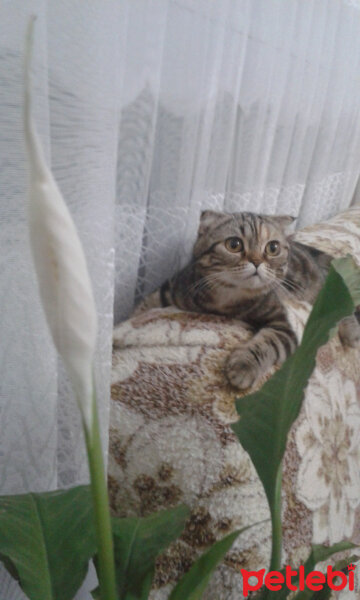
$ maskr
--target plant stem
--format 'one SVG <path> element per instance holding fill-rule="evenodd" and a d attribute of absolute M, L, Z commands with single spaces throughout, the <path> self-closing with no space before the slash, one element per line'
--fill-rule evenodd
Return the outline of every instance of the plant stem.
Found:
<path fill-rule="evenodd" d="M 88 458 L 93 502 L 95 527 L 97 539 L 98 553 L 98 564 L 97 569 L 100 587 L 100 594 L 101 600 L 117 600 L 113 544 L 107 487 L 106 483 L 99 426 L 95 392 L 94 391 L 92 408 L 93 418 L 92 431 L 90 432 L 84 427 Z"/>
<path fill-rule="evenodd" d="M 281 510 L 282 467 L 280 463 L 276 479 L 275 496 L 271 512 L 272 530 L 272 546 L 271 557 L 270 570 L 280 571 L 281 567 L 282 549 L 282 533 Z"/>

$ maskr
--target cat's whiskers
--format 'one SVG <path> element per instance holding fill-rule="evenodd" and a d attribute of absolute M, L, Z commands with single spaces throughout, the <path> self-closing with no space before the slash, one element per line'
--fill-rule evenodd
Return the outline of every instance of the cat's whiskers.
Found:
<path fill-rule="evenodd" d="M 278 278 L 274 273 L 274 272 L 267 267 L 266 268 L 266 273 L 268 278 L 271 282 L 271 289 L 272 289 L 276 292 L 280 290 L 288 295 L 290 295 L 290 290 L 286 289 L 282 284 L 283 280 Z"/>
<path fill-rule="evenodd" d="M 287 287 L 291 289 L 291 290 L 295 292 L 297 291 L 301 291 L 301 288 L 302 289 L 300 285 L 292 280 L 289 279 L 285 277 L 281 279 L 281 281 L 282 285 Z"/>
<path fill-rule="evenodd" d="M 280 283 L 278 279 L 272 272 L 267 269 L 266 270 L 267 278 L 271 283 L 271 287 L 279 287 L 280 285 Z"/>
<path fill-rule="evenodd" d="M 235 273 L 239 273 L 245 271 L 247 267 L 246 263 L 245 265 L 238 265 L 237 267 L 233 267 L 228 269 L 228 272 Z"/>
<path fill-rule="evenodd" d="M 242 274 L 248 269 L 248 263 L 245 263 L 209 274 L 202 277 L 191 285 L 186 292 L 186 296 L 197 294 L 206 291 L 210 292 L 224 281 L 224 275 L 237 275 Z M 262 279 L 265 287 L 268 286 L 276 293 L 280 291 L 288 296 L 300 291 L 301 289 L 300 285 L 284 276 L 280 277 L 277 276 L 272 269 L 265 265 L 265 272 Z M 238 283 L 241 284 L 241 279 Z"/>
<path fill-rule="evenodd" d="M 270 269 L 266 268 L 267 275 L 272 282 L 272 287 L 275 292 L 280 290 L 288 296 L 290 296 L 294 293 L 301 291 L 301 286 L 289 278 L 285 277 L 278 278 Z"/>
<path fill-rule="evenodd" d="M 238 265 L 235 267 L 229 267 L 228 269 L 224 269 L 215 273 L 213 273 L 204 276 L 190 286 L 189 287 L 186 293 L 186 297 L 192 294 L 198 293 L 206 289 L 208 291 L 212 291 L 218 284 L 223 282 L 223 276 L 227 274 L 238 274 L 244 272 L 247 267 L 247 263 L 242 265 Z"/>
<path fill-rule="evenodd" d="M 215 273 L 210 274 L 203 277 L 190 286 L 185 296 L 199 292 L 205 289 L 211 290 L 221 279 L 222 274 L 227 272 L 226 270 L 222 270 L 222 271 Z"/>

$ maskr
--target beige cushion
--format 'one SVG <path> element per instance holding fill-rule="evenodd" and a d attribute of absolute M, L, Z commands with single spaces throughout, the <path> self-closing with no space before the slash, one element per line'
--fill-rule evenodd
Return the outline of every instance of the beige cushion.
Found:
<path fill-rule="evenodd" d="M 149 310 L 118 326 L 114 333 L 113 376 L 110 428 L 109 485 L 112 509 L 119 516 L 142 515 L 183 502 L 191 507 L 192 515 L 181 539 L 172 545 L 167 554 L 159 559 L 152 599 L 165 599 L 176 579 L 209 544 L 235 529 L 268 518 L 269 513 L 264 491 L 247 454 L 241 447 L 229 426 L 237 417 L 234 407 L 235 390 L 228 385 L 223 374 L 224 361 L 230 350 L 249 335 L 235 320 L 209 315 L 186 313 L 171 307 Z M 290 434 L 284 464 L 283 497 L 284 549 L 283 562 L 295 567 L 307 557 L 311 543 L 333 543 L 350 537 L 360 542 L 359 518 L 360 514 L 360 363 L 358 350 L 343 349 L 337 336 L 319 351 L 316 368 L 309 383 L 301 413 Z M 265 523 L 240 536 L 216 573 L 204 596 L 206 600 L 240 600 L 242 586 L 240 568 L 257 569 L 269 566 L 271 524 Z M 351 253 L 360 265 L 360 208 L 353 208 L 324 223 L 310 227 L 296 234 L 296 238 L 339 257 Z M 288 303 L 289 318 L 300 337 L 310 308 L 306 303 Z"/>

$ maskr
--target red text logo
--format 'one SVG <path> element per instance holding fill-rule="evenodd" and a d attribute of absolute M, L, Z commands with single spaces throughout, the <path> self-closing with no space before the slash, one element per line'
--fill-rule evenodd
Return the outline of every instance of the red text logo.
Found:
<path fill-rule="evenodd" d="M 248 571 L 245 569 L 241 569 L 241 573 L 243 578 L 243 594 L 246 598 L 250 591 L 254 591 L 259 590 L 264 584 L 267 589 L 274 591 L 279 591 L 285 586 L 292 591 L 303 591 L 307 589 L 313 591 L 321 591 L 326 583 L 331 590 L 338 591 L 343 590 L 348 584 L 350 592 L 354 590 L 354 575 L 355 565 L 350 564 L 347 568 L 348 576 L 343 571 L 333 570 L 333 566 L 328 566 L 326 574 L 316 570 L 306 573 L 305 572 L 304 566 L 300 566 L 298 571 L 293 569 L 289 566 L 285 566 L 285 572 L 271 571 L 265 575 L 265 569 L 254 571 Z"/>

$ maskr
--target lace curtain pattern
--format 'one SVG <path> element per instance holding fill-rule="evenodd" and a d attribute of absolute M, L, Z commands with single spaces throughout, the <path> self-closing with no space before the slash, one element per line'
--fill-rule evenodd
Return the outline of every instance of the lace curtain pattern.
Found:
<path fill-rule="evenodd" d="M 332 1 L 287 2 L 262 0 L 216 2 L 179 0 L 171 2 L 131 2 L 127 14 L 127 37 L 117 161 L 117 185 L 115 228 L 116 259 L 115 316 L 117 321 L 129 314 L 134 297 L 150 292 L 187 257 L 195 234 L 200 210 L 206 208 L 290 213 L 298 217 L 299 226 L 330 216 L 350 203 L 359 173 L 360 154 L 359 81 L 359 21 L 355 3 Z"/>
<path fill-rule="evenodd" d="M 47 490 L 88 480 L 78 413 L 64 372 L 53 348 L 40 304 L 29 249 L 26 222 L 26 177 L 21 116 L 24 32 L 29 14 L 37 14 L 33 75 L 35 117 L 51 167 L 77 224 L 87 257 L 99 314 L 99 339 L 95 367 L 104 443 L 107 439 L 112 323 L 128 315 L 136 299 L 153 290 L 188 258 L 202 208 L 289 213 L 298 216 L 299 226 L 325 218 L 351 204 L 360 172 L 360 35 L 359 2 L 352 0 L 288 0 L 225 0 L 216 3 L 205 0 L 60 0 L 4 0 L 0 6 L 0 281 L 1 303 L 0 338 L 0 493 Z M 5 576 L 0 582 L 0 596 L 5 600 L 23 597 Z"/>

